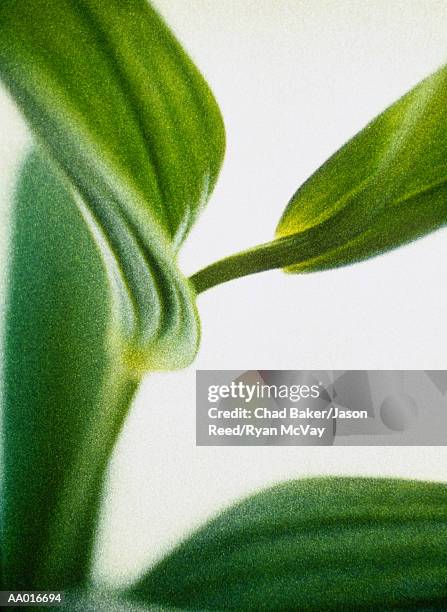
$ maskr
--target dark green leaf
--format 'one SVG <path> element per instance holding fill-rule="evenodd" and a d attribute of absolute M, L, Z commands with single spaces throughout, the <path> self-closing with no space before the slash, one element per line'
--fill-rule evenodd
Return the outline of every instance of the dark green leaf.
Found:
<path fill-rule="evenodd" d="M 18 102 L 33 129 L 58 163 L 71 184 L 75 199 L 102 237 L 110 277 L 115 286 L 117 317 L 117 334 L 121 337 L 130 368 L 139 374 L 142 370 L 179 367 L 189 363 L 196 352 L 199 332 L 193 296 L 175 263 L 176 252 L 213 188 L 223 156 L 224 134 L 220 114 L 206 83 L 155 11 L 143 0 L 32 0 L 3 0 L 0 6 L 0 74 Z"/>
<path fill-rule="evenodd" d="M 4 588 L 16 590 L 65 589 L 88 580 L 92 542 L 95 530 L 103 476 L 109 454 L 136 387 L 120 357 L 111 329 L 112 303 L 106 274 L 100 253 L 66 186 L 57 176 L 54 169 L 42 155 L 34 154 L 27 159 L 17 190 L 9 270 L 2 387 L 2 546 Z"/>
<path fill-rule="evenodd" d="M 227 510 L 196 533 L 159 563 L 135 585 L 130 594 L 137 601 L 181 606 L 191 609 L 254 611 L 337 610 L 443 609 L 447 596 L 447 485 L 387 479 L 337 478 L 320 478 L 285 483 L 255 495 Z"/>

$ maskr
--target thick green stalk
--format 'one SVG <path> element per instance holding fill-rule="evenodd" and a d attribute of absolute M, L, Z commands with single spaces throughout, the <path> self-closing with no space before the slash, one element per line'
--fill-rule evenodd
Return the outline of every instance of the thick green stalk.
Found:
<path fill-rule="evenodd" d="M 2 401 L 3 456 L 2 511 L 2 550 L 5 588 L 15 590 L 66 589 L 89 582 L 90 562 L 107 462 L 139 382 L 123 363 L 119 339 L 114 333 L 110 290 L 101 255 L 66 187 L 42 155 L 33 155 L 26 162 L 17 191 L 10 252 L 5 329 Z"/>
<path fill-rule="evenodd" d="M 80 574 L 76 584 L 89 581 L 91 560 L 102 498 L 105 475 L 111 454 L 138 387 L 138 381 L 125 376 L 116 376 L 111 368 L 110 386 L 106 391 L 101 413 L 97 412 L 85 432 L 85 437 L 78 449 L 71 471 L 66 474 L 66 479 L 59 498 L 46 544 L 46 552 L 40 578 L 37 574 L 36 582 L 44 581 L 48 584 L 57 585 L 67 582 L 66 569 L 72 565 L 79 567 Z"/>

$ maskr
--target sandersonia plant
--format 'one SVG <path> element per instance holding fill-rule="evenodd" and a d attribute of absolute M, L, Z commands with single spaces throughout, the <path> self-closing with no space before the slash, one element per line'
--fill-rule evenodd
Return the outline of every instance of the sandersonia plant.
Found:
<path fill-rule="evenodd" d="M 177 266 L 177 253 L 213 190 L 224 155 L 225 135 L 220 111 L 204 79 L 154 9 L 143 0 L 2 0 L 0 7 L 0 74 L 34 132 L 34 147 L 26 159 L 17 184 L 9 262 L 3 361 L 1 542 L 3 589 L 52 589 L 73 591 L 72 609 L 222 610 L 443 609 L 447 595 L 447 488 L 444 484 L 361 478 L 321 478 L 286 483 L 257 494 L 223 512 L 148 571 L 134 586 L 113 595 L 91 592 L 90 564 L 106 467 L 119 431 L 143 376 L 150 371 L 183 368 L 192 362 L 199 346 L 200 330 L 196 294 L 234 278 L 274 268 L 300 273 L 346 265 L 385 252 L 445 225 L 447 218 L 447 67 L 418 84 L 331 157 L 292 197 L 278 225 L 275 239 L 213 264 L 186 279 Z"/>

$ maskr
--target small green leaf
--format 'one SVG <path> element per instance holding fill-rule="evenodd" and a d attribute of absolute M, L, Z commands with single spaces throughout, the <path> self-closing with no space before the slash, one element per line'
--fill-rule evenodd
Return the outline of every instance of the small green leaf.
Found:
<path fill-rule="evenodd" d="M 218 108 L 204 80 L 161 19 L 145 0 L 32 0 L 3 0 L 0 6 L 0 74 L 20 106 L 34 131 L 57 162 L 70 183 L 74 198 L 87 217 L 102 244 L 116 298 L 117 330 L 131 369 L 138 375 L 144 370 L 180 367 L 190 363 L 197 349 L 199 330 L 193 295 L 188 284 L 178 271 L 175 261 L 177 251 L 214 186 L 224 153 L 224 129 Z"/>
<path fill-rule="evenodd" d="M 370 610 L 442 608 L 447 596 L 447 485 L 403 480 L 354 478 L 321 478 L 284 483 L 253 496 L 225 511 L 193 535 L 159 563 L 131 589 L 130 596 L 137 601 L 181 606 L 191 610 L 285 611 L 300 610 Z"/>
<path fill-rule="evenodd" d="M 197 293 L 229 280 L 251 274 L 277 268 L 284 268 L 289 272 L 309 272 L 351 264 L 400 246 L 438 229 L 447 224 L 447 65 L 423 81 L 379 116 L 337 152 L 299 188 L 288 205 L 277 228 L 275 240 L 244 251 L 212 264 L 192 276 L 191 280 Z"/>
<path fill-rule="evenodd" d="M 277 238 L 287 238 L 292 253 L 296 250 L 296 263 L 288 264 L 288 271 L 295 272 L 317 270 L 345 265 L 376 255 L 420 237 L 445 225 L 447 221 L 447 66 L 426 79 L 377 118 L 326 162 L 297 192 L 290 202 L 277 228 Z"/>

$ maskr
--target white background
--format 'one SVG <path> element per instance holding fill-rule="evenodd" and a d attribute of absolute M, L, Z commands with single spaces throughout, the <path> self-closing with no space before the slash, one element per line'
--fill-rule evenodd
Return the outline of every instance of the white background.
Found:
<path fill-rule="evenodd" d="M 306 276 L 292 276 L 276 271 L 242 279 L 213 289 L 199 298 L 203 337 L 200 352 L 192 368 L 181 372 L 149 375 L 144 382 L 113 459 L 97 554 L 96 573 L 98 580 L 124 583 L 224 505 L 271 482 L 314 474 L 367 474 L 447 480 L 447 448 L 366 447 L 334 448 L 195 448 L 195 369 L 446 369 L 446 285 L 447 233 L 443 230 L 400 250 L 352 267 Z M 214 195 L 183 250 L 180 264 L 188 274 L 221 257 L 271 238 L 283 209 L 294 191 L 324 160 L 373 117 L 447 59 L 447 2 L 438 0 L 159 0 L 155 1 L 211 84 L 224 116 L 228 140 L 225 163 Z M 21 156 L 28 135 L 10 100 L 3 94 L 0 98 L 0 196 L 5 202 L 14 168 Z M 4 245 L 4 221 L 0 237 Z"/>

